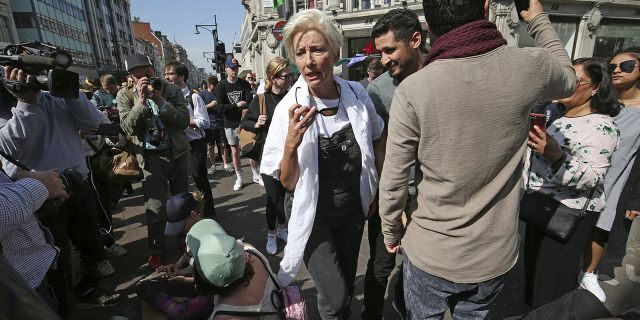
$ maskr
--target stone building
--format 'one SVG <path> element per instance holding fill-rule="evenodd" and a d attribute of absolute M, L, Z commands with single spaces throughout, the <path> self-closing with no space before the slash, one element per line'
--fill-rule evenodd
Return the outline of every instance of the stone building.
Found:
<path fill-rule="evenodd" d="M 281 44 L 273 34 L 274 25 L 279 21 L 284 21 L 293 14 L 302 9 L 313 8 L 323 9 L 334 18 L 343 31 L 344 40 L 341 51 L 341 58 L 352 57 L 363 52 L 371 41 L 370 35 L 372 27 L 379 18 L 390 9 L 404 7 L 414 11 L 424 23 L 421 1 L 410 0 L 285 0 L 284 5 L 276 9 L 272 9 L 273 3 L 269 0 L 242 0 L 241 3 L 245 9 L 245 15 L 242 23 L 240 40 L 242 51 L 241 63 L 243 67 L 250 68 L 256 73 L 258 78 L 264 78 L 265 65 L 275 56 L 286 56 Z M 545 0 L 544 5 L 567 50 L 572 58 L 592 56 L 607 57 L 620 48 L 636 45 L 640 45 L 640 0 L 604 0 L 598 1 L 576 0 Z M 493 0 L 490 7 L 490 20 L 496 23 L 499 29 L 510 45 L 524 47 L 533 45 L 533 41 L 526 32 L 526 25 L 518 21 L 518 17 L 512 0 Z M 336 70 L 349 80 L 359 80 L 365 76 L 364 64 L 348 69 L 344 66 Z"/>

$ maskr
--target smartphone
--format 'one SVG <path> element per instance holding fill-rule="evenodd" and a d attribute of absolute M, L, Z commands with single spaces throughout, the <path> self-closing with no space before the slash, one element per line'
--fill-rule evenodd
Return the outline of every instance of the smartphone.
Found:
<path fill-rule="evenodd" d="M 546 128 L 546 115 L 544 114 L 531 113 L 530 116 L 530 132 L 531 132 L 537 136 L 540 137 L 538 133 L 534 130 L 534 126 L 536 126 L 540 129 L 544 131 Z"/>
<path fill-rule="evenodd" d="M 521 21 L 522 20 L 523 20 L 522 16 L 520 15 L 521 11 L 527 10 L 529 9 L 530 1 L 531 0 L 514 0 L 516 8 L 517 13 Z"/>

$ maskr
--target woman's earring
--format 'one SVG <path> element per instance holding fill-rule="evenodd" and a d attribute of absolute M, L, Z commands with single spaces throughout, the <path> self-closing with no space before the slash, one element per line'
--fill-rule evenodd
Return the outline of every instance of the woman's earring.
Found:
<path fill-rule="evenodd" d="M 598 92 L 594 90 L 594 92 L 593 90 L 591 96 L 593 96 Z"/>

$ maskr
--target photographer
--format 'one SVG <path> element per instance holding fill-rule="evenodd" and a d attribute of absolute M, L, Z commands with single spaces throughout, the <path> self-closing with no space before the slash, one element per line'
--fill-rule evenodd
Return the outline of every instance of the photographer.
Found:
<path fill-rule="evenodd" d="M 80 253 L 82 273 L 81 279 L 75 289 L 78 301 L 91 304 L 98 302 L 101 306 L 107 296 L 96 290 L 100 276 L 112 274 L 116 271 L 105 257 L 105 251 L 97 226 L 97 200 L 88 180 L 89 173 L 79 132 L 81 130 L 90 130 L 109 120 L 82 95 L 75 99 L 54 97 L 48 92 L 31 89 L 18 92 L 10 92 L 18 101 L 16 106 L 12 110 L 12 116 L 0 131 L 0 149 L 32 170 L 60 170 L 66 181 L 66 186 L 71 195 L 63 204 L 57 205 L 52 203 L 39 211 L 39 216 L 43 224 L 51 230 L 54 236 L 56 246 L 61 247 L 61 258 L 52 281 L 61 302 L 61 307 L 65 307 L 67 302 L 65 294 L 71 283 L 65 280 L 64 268 L 70 268 L 70 252 L 67 242 L 67 236 Z M 5 80 L 17 81 L 25 85 L 34 83 L 35 79 L 23 71 L 4 66 Z M 3 167 L 10 177 L 18 177 L 25 172 L 6 159 L 2 159 Z"/>
<path fill-rule="evenodd" d="M 137 147 L 137 158 L 144 175 L 143 183 L 150 255 L 147 266 L 154 270 L 161 265 L 165 251 L 163 230 L 166 222 L 165 202 L 169 191 L 172 195 L 188 192 L 188 156 L 190 148 L 185 132 L 190 123 L 189 113 L 186 102 L 180 88 L 159 78 L 154 78 L 155 71 L 149 58 L 141 54 L 135 54 L 127 57 L 126 61 L 127 69 L 135 82 L 132 89 L 123 88 L 118 92 L 117 102 L 122 128 L 128 134 L 133 136 L 133 142 Z"/>
<path fill-rule="evenodd" d="M 103 112 L 112 121 L 118 121 L 118 111 L 116 108 L 116 98 L 118 90 L 118 85 L 115 76 L 109 74 L 105 74 L 100 77 L 101 88 L 100 88 L 94 92 L 92 97 L 91 102 Z"/>

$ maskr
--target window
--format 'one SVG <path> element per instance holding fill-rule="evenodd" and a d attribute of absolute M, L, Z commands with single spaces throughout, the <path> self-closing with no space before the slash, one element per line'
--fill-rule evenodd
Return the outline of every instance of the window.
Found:
<path fill-rule="evenodd" d="M 580 21 L 579 18 L 569 17 L 559 17 L 551 16 L 550 19 L 552 24 L 564 46 L 569 56 L 573 59 L 574 50 L 575 46 L 578 27 Z M 519 23 L 516 29 L 516 38 L 519 47 L 536 47 L 535 40 L 527 33 L 527 25 L 524 23 Z"/>
<path fill-rule="evenodd" d="M 633 46 L 640 46 L 640 28 L 637 24 L 632 25 L 623 21 L 608 21 L 604 20 L 602 25 L 598 28 L 595 43 L 593 55 L 595 57 L 609 58 L 617 51 Z"/>
<path fill-rule="evenodd" d="M 33 13 L 31 12 L 16 12 L 14 13 L 13 13 L 15 24 L 17 28 L 35 28 L 36 26 L 35 17 Z"/>

